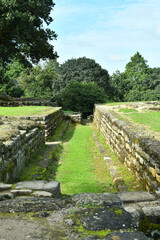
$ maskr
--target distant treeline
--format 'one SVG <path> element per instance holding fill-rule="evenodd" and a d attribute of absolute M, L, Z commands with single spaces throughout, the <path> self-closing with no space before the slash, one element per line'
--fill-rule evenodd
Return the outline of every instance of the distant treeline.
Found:
<path fill-rule="evenodd" d="M 139 52 L 137 52 L 126 65 L 124 72 L 116 71 L 111 77 L 107 70 L 103 69 L 100 65 L 93 60 L 85 57 L 67 60 L 64 64 L 60 64 L 55 60 L 51 60 L 43 64 L 43 66 L 38 65 L 34 66 L 30 66 L 27 68 L 18 61 L 14 60 L 4 67 L 0 67 L 0 90 L 12 97 L 28 97 L 43 98 L 48 100 L 57 101 L 59 105 L 63 106 L 66 109 L 85 112 L 87 115 L 93 107 L 94 103 L 124 101 L 149 101 L 160 100 L 160 68 L 150 68 L 145 60 Z"/>

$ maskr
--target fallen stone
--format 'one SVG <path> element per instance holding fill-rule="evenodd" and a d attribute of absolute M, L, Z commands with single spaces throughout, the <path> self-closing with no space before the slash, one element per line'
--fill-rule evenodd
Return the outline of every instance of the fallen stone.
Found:
<path fill-rule="evenodd" d="M 8 184 L 0 182 L 0 191 L 3 191 L 8 190 L 12 188 L 13 184 Z"/>
<path fill-rule="evenodd" d="M 160 223 L 160 206 L 155 206 L 151 207 L 143 207 L 142 209 L 145 216 L 146 217 L 148 218 L 150 222 L 158 224 Z"/>
<path fill-rule="evenodd" d="M 0 201 L 3 201 L 3 196 L 0 195 Z"/>
<path fill-rule="evenodd" d="M 22 196 L 24 197 L 18 197 L 9 201 L 1 201 L 0 204 L 0 211 L 1 213 L 8 212 L 13 212 L 11 211 L 18 212 L 34 212 L 47 211 L 51 211 L 60 210 L 66 207 L 66 205 L 65 201 L 58 198 L 53 198 L 35 197 L 26 197 Z"/>
<path fill-rule="evenodd" d="M 11 190 L 11 193 L 16 196 L 27 195 L 31 194 L 32 192 L 32 190 L 27 189 L 23 189 L 21 190 Z"/>
<path fill-rule="evenodd" d="M 44 181 L 40 181 L 36 180 L 38 181 L 26 181 L 17 183 L 16 188 L 15 186 L 16 191 L 18 189 L 28 189 L 40 191 L 46 191 L 52 193 L 53 196 L 59 196 L 60 194 L 60 183 L 57 181 L 48 181 L 50 182 Z"/>
<path fill-rule="evenodd" d="M 52 193 L 44 191 L 35 191 L 33 194 L 32 192 L 32 196 L 39 197 L 52 197 Z"/>
<path fill-rule="evenodd" d="M 139 222 L 141 215 L 140 214 L 135 208 L 131 207 L 125 207 L 124 209 L 131 214 L 132 218 L 137 222 Z"/>
<path fill-rule="evenodd" d="M 150 201 L 154 201 L 156 199 L 155 196 L 147 192 L 139 192 L 141 191 L 131 192 L 126 191 L 118 193 L 119 198 L 125 203 L 137 202 Z"/>
<path fill-rule="evenodd" d="M 85 229 L 92 231 L 102 230 L 111 229 L 109 230 L 129 229 L 137 229 L 137 226 L 133 220 L 130 213 L 129 213 L 122 208 L 115 208 L 114 205 L 109 208 L 107 207 L 99 207 L 91 209 L 88 209 L 90 208 L 75 213 L 76 219 L 77 217 Z"/>
<path fill-rule="evenodd" d="M 124 232 L 122 233 L 111 233 L 106 237 L 102 239 L 105 240 L 114 240 L 112 239 L 119 240 L 145 240 L 149 239 L 145 236 L 145 234 L 141 232 Z"/>
<path fill-rule="evenodd" d="M 78 205 L 83 205 L 98 206 L 102 205 L 105 206 L 109 206 L 114 205 L 116 207 L 120 207 L 122 206 L 122 202 L 118 196 L 117 194 L 107 193 L 84 193 L 80 194 L 77 194 L 72 197 L 72 200 Z"/>

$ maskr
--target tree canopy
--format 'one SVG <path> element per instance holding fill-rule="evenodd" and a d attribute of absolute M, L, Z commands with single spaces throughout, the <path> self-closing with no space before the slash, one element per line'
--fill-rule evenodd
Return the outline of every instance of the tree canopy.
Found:
<path fill-rule="evenodd" d="M 43 27 L 44 23 L 48 26 L 53 20 L 50 16 L 50 12 L 54 6 L 53 0 L 37 0 L 39 1 L 31 0 L 27 1 L 21 0 L 11 0 L 13 1 L 0 0 L 0 65 L 2 66 L 16 58 L 20 60 L 20 62 L 27 63 L 31 61 L 36 64 L 40 59 L 54 59 L 56 56 L 53 46 L 48 42 L 56 38 L 55 32 L 49 29 Z"/>
<path fill-rule="evenodd" d="M 130 61 L 126 64 L 125 70 L 125 74 L 129 84 L 130 89 L 137 89 L 135 88 L 139 87 L 141 91 L 143 87 L 144 90 L 147 88 L 145 80 L 148 75 L 149 75 L 150 71 L 150 69 L 148 65 L 147 64 L 147 59 L 146 61 L 138 51 L 134 56 L 132 56 Z"/>
<path fill-rule="evenodd" d="M 50 100 L 52 99 L 55 93 L 54 86 L 54 82 L 57 82 L 59 79 L 59 74 L 55 72 L 58 64 L 56 61 L 57 60 L 49 60 L 51 61 L 47 62 L 46 63 L 43 67 L 39 65 L 37 65 L 37 66 L 22 72 L 17 80 L 18 80 L 18 84 L 24 91 L 25 96 L 27 97 L 38 98 L 42 98 Z"/>
<path fill-rule="evenodd" d="M 139 101 L 156 100 L 160 100 L 160 68 L 153 68 L 153 69 L 148 66 L 147 62 L 138 51 L 134 56 L 131 57 L 130 61 L 126 64 L 125 71 L 121 73 L 118 71 L 113 74 L 111 78 L 111 83 L 113 90 L 113 100 L 116 101 Z"/>
<path fill-rule="evenodd" d="M 95 60 L 84 57 L 76 59 L 73 58 L 68 60 L 64 63 L 59 66 L 58 71 L 61 76 L 61 80 L 57 85 L 57 91 L 59 91 L 67 86 L 70 82 L 74 81 L 81 82 L 88 82 L 86 83 L 92 82 L 96 83 L 100 88 L 104 89 L 104 90 L 106 94 L 110 94 L 111 91 L 110 86 L 110 81 L 109 83 L 110 77 L 108 71 L 102 68 L 99 64 L 95 62 Z"/>
<path fill-rule="evenodd" d="M 93 112 L 94 104 L 97 103 L 101 103 L 105 102 L 106 98 L 106 96 L 104 92 L 98 85 L 93 82 L 88 82 L 90 83 L 84 82 L 80 82 L 74 81 L 69 83 L 67 87 L 61 91 L 57 96 L 56 94 L 56 102 L 66 110 L 68 110 L 77 111 L 82 113 L 83 117 L 85 117 Z"/>

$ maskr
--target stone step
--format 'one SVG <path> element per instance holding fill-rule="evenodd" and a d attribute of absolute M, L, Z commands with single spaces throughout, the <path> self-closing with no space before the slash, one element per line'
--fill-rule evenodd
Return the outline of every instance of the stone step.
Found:
<path fill-rule="evenodd" d="M 52 196 L 56 197 L 60 196 L 61 192 L 60 191 L 60 183 L 57 181 L 44 181 L 40 180 L 42 181 L 34 180 L 36 181 L 28 181 L 20 182 L 16 184 L 15 190 L 26 189 L 41 191 L 49 192 L 53 195 Z"/>
<path fill-rule="evenodd" d="M 123 202 L 126 203 L 140 202 L 147 201 L 152 201 L 156 200 L 156 199 L 155 195 L 152 194 L 148 192 L 142 191 L 128 192 L 130 191 L 125 191 L 118 193 L 118 195 Z"/>

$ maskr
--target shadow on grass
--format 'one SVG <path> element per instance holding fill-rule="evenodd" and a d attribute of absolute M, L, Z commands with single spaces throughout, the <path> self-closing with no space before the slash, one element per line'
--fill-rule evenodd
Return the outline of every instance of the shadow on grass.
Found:
<path fill-rule="evenodd" d="M 18 177 L 17 175 L 17 181 L 23 181 L 42 180 L 55 180 L 57 171 L 59 166 L 60 166 L 59 162 L 60 156 L 63 150 L 63 146 L 62 142 L 66 142 L 70 140 L 72 137 L 74 133 L 76 126 L 76 124 L 74 124 L 70 123 L 61 139 L 62 141 L 58 143 L 56 147 L 50 148 L 47 145 L 39 150 L 39 153 L 34 155 L 27 165 L 22 169 L 21 174 L 20 173 Z M 59 126 L 56 132 L 56 136 L 60 135 L 60 134 L 63 130 L 62 126 Z M 46 161 L 46 158 L 50 158 L 49 159 L 47 167 L 43 167 L 43 161 Z M 51 138 L 53 137 L 54 139 L 54 134 Z"/>

